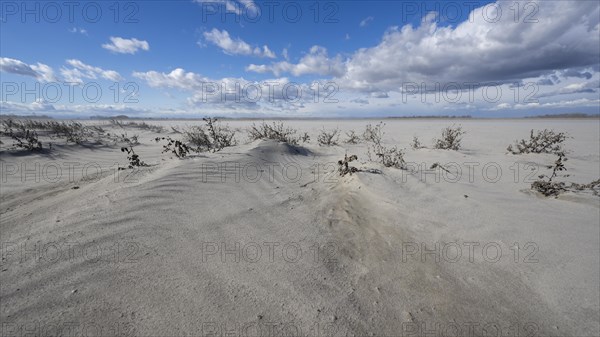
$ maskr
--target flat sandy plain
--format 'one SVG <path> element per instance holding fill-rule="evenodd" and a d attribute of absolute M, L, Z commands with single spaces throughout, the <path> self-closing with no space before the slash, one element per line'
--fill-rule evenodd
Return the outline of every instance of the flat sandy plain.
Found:
<path fill-rule="evenodd" d="M 317 146 L 316 139 L 320 128 L 362 131 L 378 120 L 327 121 L 284 121 L 288 125 L 311 134 L 311 141 L 298 147 L 267 140 L 248 141 L 245 129 L 252 121 L 227 121 L 237 132 L 238 145 L 216 153 L 203 153 L 181 160 L 161 152 L 161 145 L 152 140 L 158 136 L 180 137 L 169 126 L 187 127 L 203 121 L 147 121 L 165 126 L 164 133 L 112 127 L 108 121 L 85 121 L 103 126 L 107 131 L 139 135 L 140 143 L 135 150 L 150 167 L 120 171 L 115 169 L 128 163 L 119 145 L 103 146 L 66 145 L 57 140 L 49 154 L 2 151 L 1 231 L 2 251 L 0 285 L 2 336 L 21 335 L 33 331 L 39 335 L 140 336 L 262 335 L 351 336 L 599 336 L 600 198 L 589 193 L 566 193 L 551 199 L 530 191 L 530 185 L 557 157 L 549 154 L 511 155 L 505 150 L 514 140 L 529 137 L 529 130 L 546 128 L 567 132 L 567 181 L 587 183 L 600 178 L 600 122 L 596 119 L 574 120 L 530 119 L 524 120 L 386 120 L 384 143 L 406 148 L 405 159 L 413 168 L 406 172 L 367 161 L 366 144 L 343 144 L 331 147 Z M 432 139 L 439 136 L 442 128 L 458 123 L 467 131 L 460 151 L 431 150 Z M 358 155 L 357 168 L 382 170 L 338 177 L 336 163 L 345 153 Z M 428 148 L 414 150 L 408 145 L 416 135 Z M 445 165 L 452 173 L 429 169 L 436 161 Z"/>

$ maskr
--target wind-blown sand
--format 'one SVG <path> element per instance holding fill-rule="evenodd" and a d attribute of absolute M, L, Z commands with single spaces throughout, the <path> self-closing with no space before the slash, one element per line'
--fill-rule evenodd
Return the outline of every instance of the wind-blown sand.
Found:
<path fill-rule="evenodd" d="M 547 173 L 556 156 L 545 154 L 509 155 L 505 148 L 515 140 L 528 137 L 530 129 L 550 128 L 571 134 L 566 143 L 568 181 L 587 183 L 600 177 L 600 123 L 596 120 L 387 120 L 385 143 L 407 149 L 405 158 L 417 171 L 413 172 L 387 168 L 367 161 L 366 144 L 319 147 L 315 138 L 322 127 L 362 132 L 369 121 L 285 121 L 289 125 L 311 134 L 311 141 L 298 147 L 268 140 L 245 143 L 246 132 L 237 133 L 241 144 L 216 153 L 204 153 L 181 160 L 160 153 L 161 145 L 154 142 L 155 133 L 128 129 L 128 135 L 139 134 L 141 143 L 135 150 L 150 167 L 116 172 L 115 163 L 126 165 L 125 155 L 116 147 L 89 147 L 57 144 L 49 155 L 2 152 L 2 186 L 0 216 L 2 255 L 0 296 L 3 336 L 34 330 L 49 335 L 66 334 L 158 336 L 241 335 L 366 336 L 483 335 L 522 336 L 600 336 L 600 227 L 600 198 L 589 193 L 566 193 L 556 198 L 545 198 L 530 190 L 531 179 Z M 412 150 L 409 145 L 415 135 L 429 148 L 442 127 L 460 123 L 467 132 L 460 152 L 429 149 Z M 363 172 L 338 178 L 335 163 L 347 153 L 359 155 L 358 168 L 381 169 L 381 174 Z M 429 167 L 437 161 L 454 173 L 460 166 L 461 176 L 438 175 Z M 194 125 L 200 121 L 152 122 L 165 125 Z M 229 126 L 243 129 L 252 122 L 230 121 Z M 61 167 L 62 177 L 53 182 L 56 170 L 49 163 Z M 81 170 L 87 164 L 87 181 Z M 102 177 L 95 174 L 101 166 Z"/>

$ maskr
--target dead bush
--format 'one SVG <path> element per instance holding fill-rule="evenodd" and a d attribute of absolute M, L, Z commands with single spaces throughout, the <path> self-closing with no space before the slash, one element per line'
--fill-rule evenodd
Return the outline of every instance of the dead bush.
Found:
<path fill-rule="evenodd" d="M 248 128 L 249 137 L 251 141 L 259 139 L 271 139 L 276 140 L 290 144 L 294 145 L 298 145 L 300 138 L 296 136 L 297 130 L 290 127 L 286 127 L 282 122 L 273 122 L 272 124 L 268 124 L 263 122 L 258 125 L 253 124 L 250 128 Z"/>
<path fill-rule="evenodd" d="M 148 130 L 157 133 L 162 133 L 165 129 L 161 126 L 149 124 L 143 121 L 141 122 L 135 122 L 133 121 L 127 122 L 117 119 L 111 119 L 110 121 L 112 125 L 122 128 L 135 128 L 143 130 Z"/>
<path fill-rule="evenodd" d="M 456 127 L 453 125 L 442 130 L 442 134 L 440 139 L 434 139 L 434 149 L 455 150 L 459 150 L 461 146 L 462 137 L 466 132 L 462 130 L 461 126 Z"/>
<path fill-rule="evenodd" d="M 367 142 L 369 142 L 377 144 L 381 144 L 384 132 L 383 133 L 383 128 L 386 124 L 382 122 L 380 122 L 374 126 L 370 124 L 367 125 L 365 130 L 363 133 L 363 139 Z"/>
<path fill-rule="evenodd" d="M 139 155 L 138 155 L 134 152 L 133 147 L 129 146 L 131 147 L 122 147 L 121 150 L 122 152 L 126 152 L 128 156 L 127 157 L 128 162 L 129 160 L 128 168 L 133 169 L 131 168 L 137 167 L 141 167 L 148 166 L 145 162 L 141 161 Z M 125 168 L 119 168 L 121 170 Z"/>
<path fill-rule="evenodd" d="M 416 150 L 418 149 L 425 148 L 426 148 L 420 141 L 418 137 L 416 136 L 413 137 L 413 142 L 411 143 L 411 147 Z"/>
<path fill-rule="evenodd" d="M 549 166 L 552 170 L 551 176 L 545 175 L 540 175 L 538 180 L 534 181 L 531 186 L 531 188 L 547 197 L 551 196 L 555 196 L 555 197 L 564 192 L 570 191 L 575 192 L 590 190 L 594 195 L 599 196 L 600 194 L 600 178 L 588 184 L 584 184 L 559 182 L 553 181 L 554 178 L 559 177 L 567 177 L 570 175 L 559 175 L 559 172 L 565 171 L 567 170 L 564 164 L 567 160 L 564 154 L 560 153 L 558 158 L 555 162 L 553 166 Z"/>
<path fill-rule="evenodd" d="M 356 134 L 354 130 L 350 130 L 352 131 L 346 132 L 346 134 L 347 138 L 345 142 L 349 144 L 355 144 L 359 143 L 360 139 L 360 137 Z"/>
<path fill-rule="evenodd" d="M 173 138 L 166 136 L 168 137 L 159 137 L 155 138 L 156 143 L 162 140 L 168 141 L 166 145 L 163 145 L 163 149 L 162 153 L 170 152 L 179 158 L 184 158 L 188 155 L 191 150 L 192 149 L 183 142 L 179 140 L 171 139 Z"/>
<path fill-rule="evenodd" d="M 333 146 L 338 145 L 338 142 L 340 131 L 339 129 L 327 130 L 323 128 L 318 136 L 317 141 L 319 145 L 324 146 Z"/>
<path fill-rule="evenodd" d="M 211 141 L 210 141 L 209 137 L 205 131 L 202 126 L 191 126 L 183 131 L 183 140 L 188 144 L 194 148 L 196 152 L 201 152 L 210 149 L 211 145 Z"/>
<path fill-rule="evenodd" d="M 216 118 L 204 118 L 206 125 L 210 143 L 209 144 L 209 148 L 212 152 L 216 152 L 221 150 L 226 147 L 237 145 L 237 141 L 235 139 L 235 131 L 231 130 L 227 125 L 224 126 L 220 124 Z"/>
<path fill-rule="evenodd" d="M 406 163 L 404 158 L 405 152 L 396 146 L 390 148 L 386 147 L 382 144 L 382 140 L 385 133 L 382 128 L 386 125 L 382 122 L 381 122 L 374 126 L 368 124 L 363 134 L 363 139 L 369 143 L 368 148 L 368 156 L 370 161 L 378 161 L 386 167 L 391 167 L 401 169 L 406 169 Z"/>
<path fill-rule="evenodd" d="M 513 154 L 538 153 L 550 153 L 560 155 L 564 155 L 563 143 L 566 139 L 568 137 L 566 133 L 558 132 L 558 133 L 552 130 L 544 129 L 534 134 L 533 128 L 530 133 L 530 139 L 528 140 L 522 139 L 508 146 L 507 151 Z"/>
<path fill-rule="evenodd" d="M 2 134 L 9 137 L 13 139 L 13 148 L 17 148 L 24 149 L 30 151 L 37 151 L 42 150 L 42 145 L 41 141 L 39 141 L 37 132 L 26 127 L 26 124 L 22 123 L 16 123 L 10 119 L 6 120 L 3 120 L 3 129 Z"/>
<path fill-rule="evenodd" d="M 226 125 L 224 126 L 219 123 L 217 119 L 213 118 L 204 118 L 206 125 L 204 126 L 193 126 L 183 131 L 184 136 L 183 137 L 184 142 L 192 146 L 193 150 L 197 152 L 208 151 L 217 152 L 226 147 L 237 145 L 237 141 L 235 139 L 235 131 L 230 128 Z"/>
<path fill-rule="evenodd" d="M 338 171 L 340 175 L 340 176 L 344 176 L 347 174 L 353 175 L 352 174 L 359 171 L 356 167 L 350 166 L 349 167 L 349 163 L 358 159 L 359 158 L 355 155 L 351 155 L 349 158 L 347 154 L 346 154 L 343 160 L 338 161 Z"/>

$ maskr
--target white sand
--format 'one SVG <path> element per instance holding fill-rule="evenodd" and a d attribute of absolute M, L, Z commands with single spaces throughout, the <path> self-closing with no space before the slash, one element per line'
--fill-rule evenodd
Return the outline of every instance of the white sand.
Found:
<path fill-rule="evenodd" d="M 246 133 L 237 134 L 242 145 L 181 160 L 162 153 L 151 132 L 127 129 L 128 135 L 139 134 L 142 144 L 134 148 L 149 165 L 123 181 L 131 171 L 123 171 L 115 178 L 114 163 L 126 164 L 125 155 L 116 147 L 56 146 L 50 155 L 2 153 L 1 219 L 2 264 L 0 293 L 3 336 L 35 330 L 41 335 L 63 334 L 159 336 L 240 335 L 367 336 L 484 335 L 496 336 L 495 327 L 505 336 L 599 336 L 600 197 L 584 193 L 567 193 L 557 198 L 544 198 L 530 191 L 526 176 L 533 172 L 524 166 L 530 161 L 542 166 L 532 176 L 548 172 L 545 166 L 554 163 L 554 155 L 506 155 L 507 144 L 529 135 L 529 130 L 548 128 L 567 132 L 574 138 L 567 140 L 569 181 L 584 183 L 600 178 L 600 125 L 598 120 L 387 120 L 385 142 L 407 148 L 405 160 L 429 167 L 435 162 L 459 164 L 463 175 L 437 180 L 434 171 L 409 172 L 383 167 L 367 161 L 365 144 L 318 147 L 315 138 L 322 126 L 362 132 L 369 121 L 287 121 L 290 125 L 312 134 L 311 142 L 298 149 L 272 140 L 246 143 Z M 429 147 L 442 128 L 455 122 L 467 130 L 462 151 L 413 150 L 408 146 L 415 134 Z M 359 155 L 358 168 L 380 168 L 384 174 L 362 173 L 339 178 L 334 164 L 346 153 Z M 82 181 L 82 166 L 92 163 L 102 168 L 102 177 Z M 481 171 L 487 163 L 489 181 L 496 176 L 494 166 L 503 171 L 497 182 L 486 182 Z M 197 121 L 151 122 L 182 126 L 202 123 Z M 53 183 L 55 169 L 47 165 L 62 166 L 62 177 Z M 216 165 L 227 163 L 223 182 Z M 438 242 L 439 252 L 421 255 L 424 248 L 433 249 Z M 251 122 L 233 121 L 230 126 L 243 128 Z M 33 170 L 22 180 L 22 164 Z M 77 164 L 70 182 L 68 166 Z M 90 167 L 87 178 L 94 178 L 97 169 Z M 264 170 L 256 181 L 256 166 Z M 471 182 L 468 166 L 474 167 Z M 458 246 L 463 255 L 455 259 Z M 497 247 L 502 252 L 495 262 Z"/>

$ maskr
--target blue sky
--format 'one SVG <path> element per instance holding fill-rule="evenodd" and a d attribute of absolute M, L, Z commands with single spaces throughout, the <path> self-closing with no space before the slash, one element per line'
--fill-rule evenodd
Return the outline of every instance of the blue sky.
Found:
<path fill-rule="evenodd" d="M 372 1 L 317 1 L 187 0 L 183 1 L 93 2 L 71 2 L 5 1 L 1 3 L 0 62 L 2 114 L 44 114 L 60 117 L 80 117 L 122 114 L 153 117 L 198 117 L 209 115 L 239 117 L 284 116 L 341 117 L 423 115 L 469 115 L 485 117 L 510 117 L 536 114 L 582 112 L 597 113 L 599 109 L 600 55 L 599 1 L 502 1 L 498 2 Z"/>

